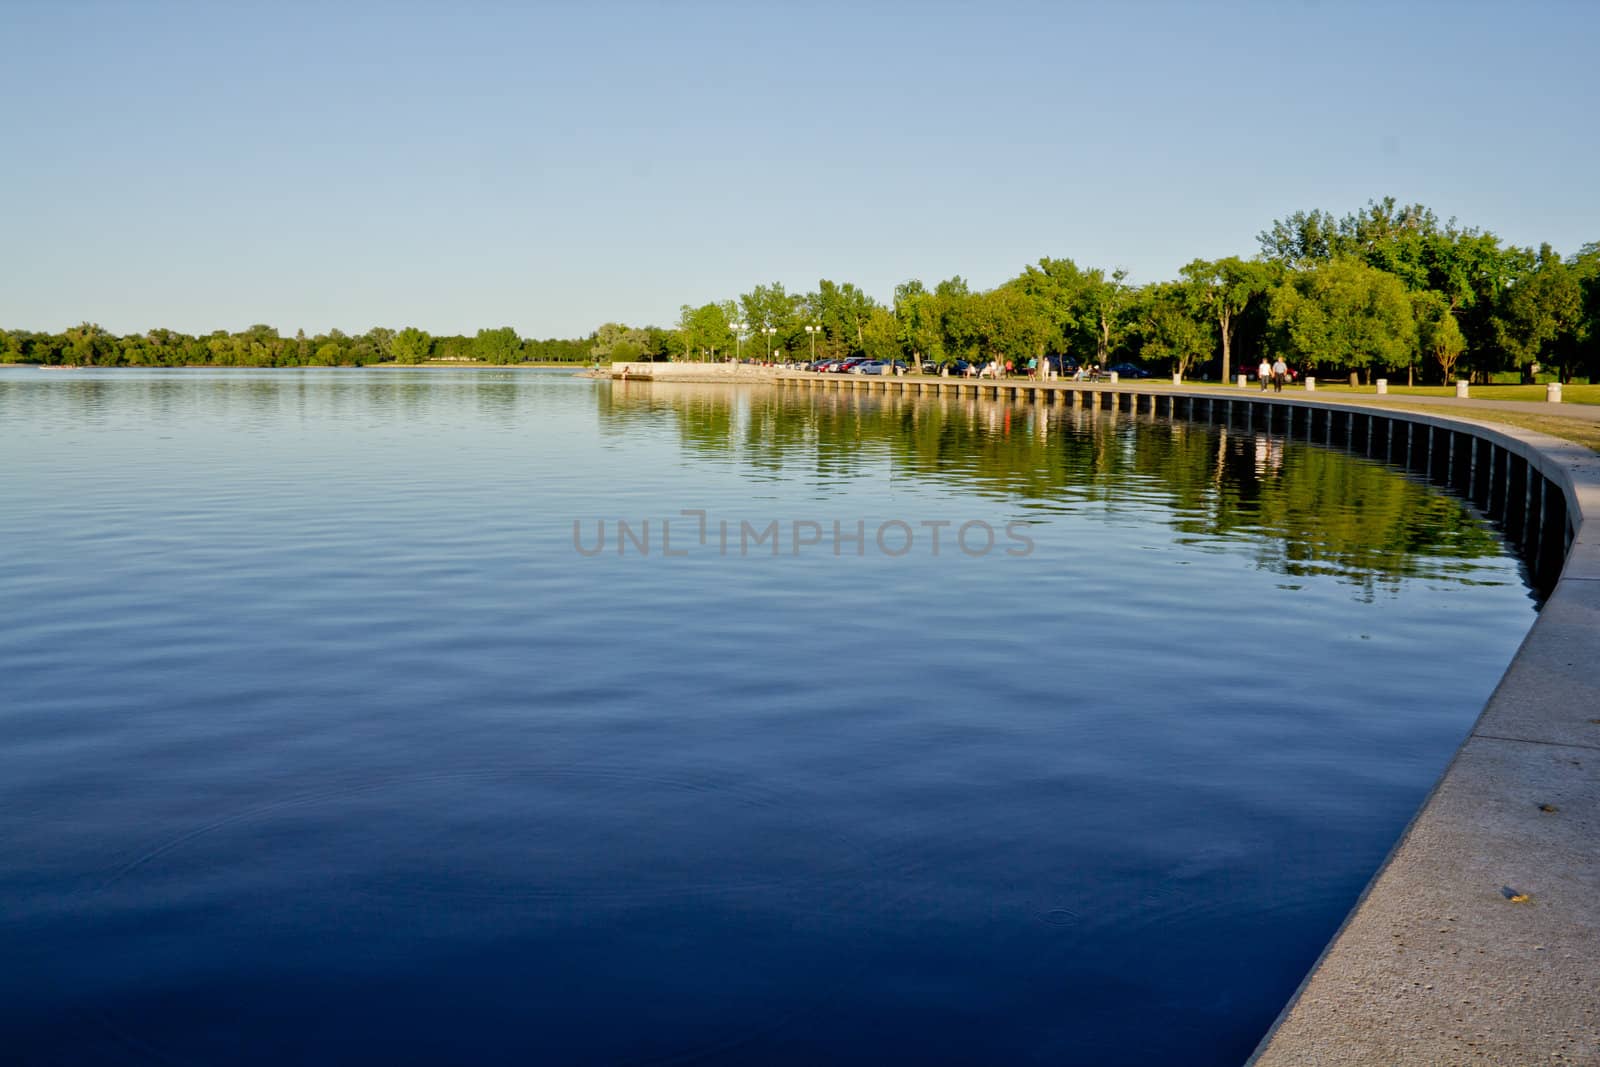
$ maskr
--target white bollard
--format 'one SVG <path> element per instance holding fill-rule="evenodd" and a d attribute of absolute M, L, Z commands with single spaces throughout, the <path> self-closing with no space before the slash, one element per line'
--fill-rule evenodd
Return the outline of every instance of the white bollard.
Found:
<path fill-rule="evenodd" d="M 1469 398 L 1469 383 L 1464 380 L 1458 380 L 1455 384 L 1455 396 L 1458 398 Z"/>
<path fill-rule="evenodd" d="M 1237 386 L 1240 388 L 1245 388 L 1247 384 L 1247 375 L 1242 373 L 1237 375 Z"/>
<path fill-rule="evenodd" d="M 1304 379 L 1306 391 L 1311 392 L 1315 391 L 1316 387 L 1316 378 L 1309 376 Z"/>
<path fill-rule="evenodd" d="M 1172 376 L 1172 384 L 1179 387 L 1182 383 L 1182 377 L 1180 373 L 1174 373 Z"/>
<path fill-rule="evenodd" d="M 1547 383 L 1546 390 L 1546 400 L 1550 403 L 1562 403 L 1562 386 L 1560 382 Z"/>
<path fill-rule="evenodd" d="M 1109 380 L 1111 384 L 1117 384 L 1119 376 L 1117 371 L 1113 371 L 1109 373 Z"/>
<path fill-rule="evenodd" d="M 1386 395 L 1388 392 L 1388 379 L 1381 378 L 1376 380 L 1376 393 L 1379 395 Z"/>

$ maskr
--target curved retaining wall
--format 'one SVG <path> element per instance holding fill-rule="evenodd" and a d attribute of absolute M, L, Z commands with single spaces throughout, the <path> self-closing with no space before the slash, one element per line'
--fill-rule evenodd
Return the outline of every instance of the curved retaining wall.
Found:
<path fill-rule="evenodd" d="M 1473 501 L 1517 544 L 1546 603 L 1479 719 L 1378 873 L 1252 1058 L 1257 1067 L 1292 1065 L 1600 1064 L 1600 520 L 1586 530 L 1584 517 L 1600 515 L 1600 456 L 1584 447 L 1540 434 L 1437 415 L 1289 394 L 1117 385 L 790 374 L 774 379 L 785 387 L 969 395 L 1161 415 L 1272 431 L 1372 456 L 1420 473 Z M 1450 670 L 1448 648 L 1418 671 Z"/>

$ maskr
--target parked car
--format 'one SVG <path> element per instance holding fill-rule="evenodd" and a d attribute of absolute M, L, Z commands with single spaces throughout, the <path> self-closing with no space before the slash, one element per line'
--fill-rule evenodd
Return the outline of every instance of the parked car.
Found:
<path fill-rule="evenodd" d="M 1120 378 L 1137 379 L 1146 379 L 1151 377 L 1150 371 L 1131 362 L 1121 362 L 1107 367 L 1108 372 L 1115 372 Z"/>

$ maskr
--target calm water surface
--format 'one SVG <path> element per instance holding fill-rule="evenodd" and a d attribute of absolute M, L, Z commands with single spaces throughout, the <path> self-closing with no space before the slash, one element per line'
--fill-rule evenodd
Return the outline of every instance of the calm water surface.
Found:
<path fill-rule="evenodd" d="M 517 1063 L 1236 1064 L 1249 1054 L 1461 740 L 1534 616 L 1518 565 L 1462 505 L 1379 465 L 1272 437 L 1130 417 L 982 403 L 589 382 L 559 373 L 482 371 L 58 372 L 0 369 L 0 960 L 0 1045 L 7 1060 L 44 1064 Z M 969 556 L 951 542 L 966 522 L 994 529 L 996 548 Z M 741 553 L 740 522 L 780 536 Z M 617 520 L 653 539 L 617 543 Z M 867 542 L 834 544 L 833 522 Z"/>

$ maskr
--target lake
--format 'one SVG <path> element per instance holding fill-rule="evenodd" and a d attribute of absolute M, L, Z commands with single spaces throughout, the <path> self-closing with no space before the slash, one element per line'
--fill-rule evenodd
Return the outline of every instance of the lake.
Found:
<path fill-rule="evenodd" d="M 1466 734 L 1536 613 L 1518 560 L 1466 504 L 1378 463 L 1271 435 L 1119 414 L 963 399 L 598 381 L 531 370 L 45 371 L 0 368 L 0 694 L 0 1047 L 20 1063 L 1240 1064 L 1271 1023 Z"/>

